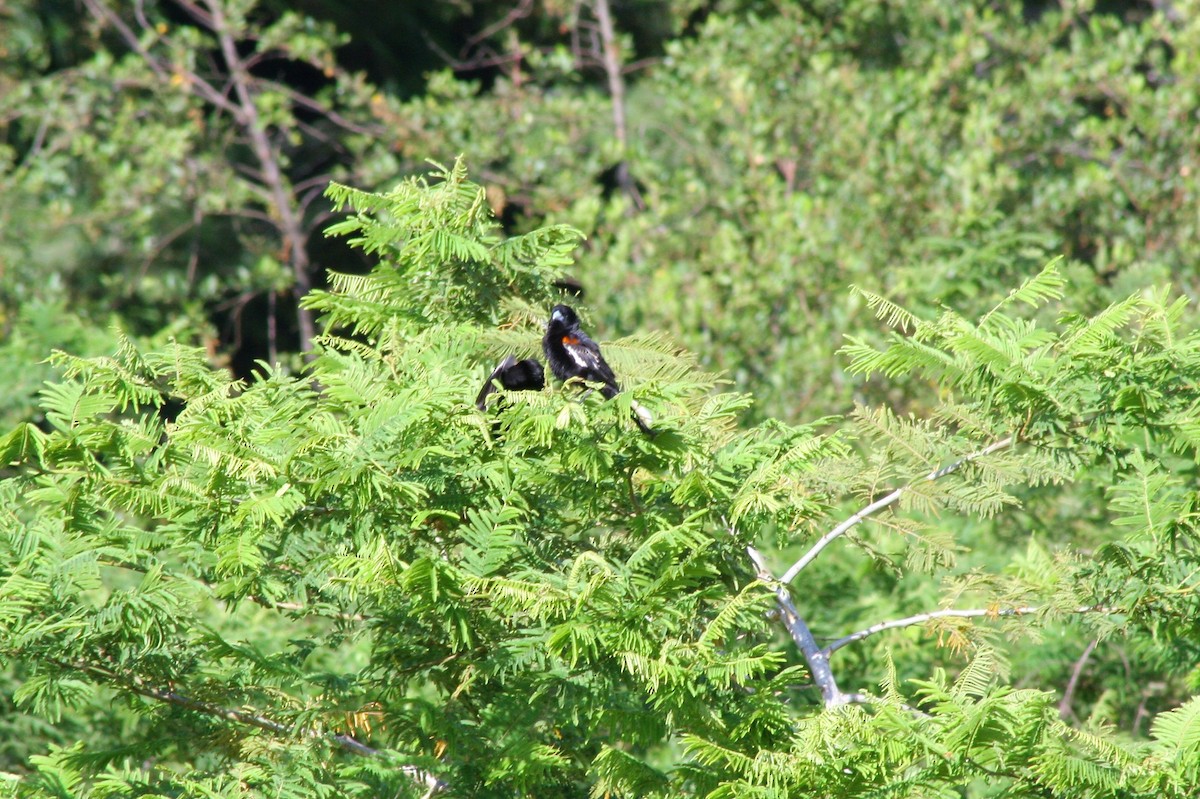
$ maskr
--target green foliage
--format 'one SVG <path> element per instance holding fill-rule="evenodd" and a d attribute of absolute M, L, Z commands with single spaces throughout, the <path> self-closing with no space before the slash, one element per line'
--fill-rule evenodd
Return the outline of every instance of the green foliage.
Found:
<path fill-rule="evenodd" d="M 1197 18 L 1167 7 L 1078 2 L 1060 8 L 1016 2 L 807 3 L 673 2 L 614 6 L 626 82 L 627 143 L 618 144 L 603 75 L 590 59 L 593 8 L 548 1 L 527 17 L 490 1 L 425 9 L 373 3 L 350 10 L 326 0 L 306 6 L 307 18 L 269 4 L 230 5 L 236 35 L 270 79 L 255 85 L 255 100 L 306 235 L 313 235 L 330 213 L 317 197 L 329 178 L 375 188 L 437 160 L 468 152 L 510 234 L 562 222 L 587 234 L 587 249 L 576 270 L 607 329 L 663 329 L 758 399 L 753 417 L 795 420 L 847 411 L 849 396 L 919 409 L 930 393 L 921 383 L 855 384 L 832 355 L 842 338 L 871 328 L 866 307 L 837 301 L 848 282 L 928 312 L 945 304 L 972 318 L 1059 252 L 1078 313 L 1090 314 L 1151 283 L 1194 289 L 1197 130 L 1196 60 Z M 114 306 L 138 332 L 150 332 L 182 312 L 199 322 L 198 302 L 221 318 L 220 339 L 267 345 L 265 299 L 290 306 L 289 252 L 237 115 L 194 90 L 199 76 L 218 88 L 231 78 L 209 54 L 220 49 L 211 27 L 171 3 L 148 5 L 143 15 L 95 0 L 84 20 L 54 3 L 41 14 L 18 2 L 5 19 L 15 44 L 0 71 L 0 119 L 3 126 L 0 258 L 5 316 L 57 274 L 69 308 L 103 329 Z M 645 205 L 636 212 L 612 185 L 611 169 L 625 158 Z M 316 282 L 326 268 L 357 272 L 345 254 L 307 242 Z M 352 72 L 361 57 L 392 68 L 371 77 L 417 95 L 396 98 Z M 118 15 L 158 69 L 116 32 Z M 459 68 L 425 75 L 427 64 L 447 57 Z M 360 37 L 347 49 L 330 20 Z M 414 39 L 440 50 L 417 54 Z"/>
<path fill-rule="evenodd" d="M 1072 289 L 1072 310 L 1088 315 L 1151 284 L 1196 289 L 1197 128 L 1185 123 L 1197 113 L 1197 61 L 1188 55 L 1200 36 L 1196 15 L 1129 4 L 982 2 L 953 5 L 921 0 L 713 4 L 646 69 L 627 71 L 628 162 L 646 207 L 638 209 L 595 179 L 615 163 L 609 107 L 579 86 L 587 71 L 563 71 L 555 58 L 531 58 L 483 93 L 441 74 L 426 94 L 397 110 L 424 152 L 469 153 L 503 207 L 523 230 L 542 221 L 566 222 L 588 234 L 589 250 L 575 272 L 593 297 L 604 297 L 603 318 L 611 329 L 664 329 L 758 399 L 754 418 L 801 419 L 846 411 L 848 395 L 919 407 L 930 395 L 922 383 L 854 384 L 831 355 L 845 334 L 871 335 L 866 307 L 840 300 L 850 283 L 928 313 L 947 305 L 972 318 L 1058 253 Z M 517 48 L 507 29 L 493 41 L 497 52 Z M 545 44 L 521 38 L 525 53 Z"/>
<path fill-rule="evenodd" d="M 0 463 L 0 780 L 31 795 L 425 795 L 424 770 L 457 795 L 1189 795 L 1195 791 L 1196 624 L 1197 382 L 1195 288 L 1197 18 L 1178 5 L 876 2 L 612 4 L 626 95 L 616 110 L 591 37 L 597 5 L 471 3 L 471 9 L 310 3 L 303 16 L 271 4 L 231 3 L 125 5 L 93 1 L 5 7 L 0 67 Z M 499 357 L 537 355 L 546 311 L 568 276 L 584 284 L 586 321 L 628 390 L 609 402 L 562 387 L 505 395 L 480 414 L 471 399 Z M 745 545 L 761 547 L 821 644 L 912 615 L 831 652 L 834 673 L 857 703 L 821 712 L 810 668 L 768 613 L 777 587 L 746 560 Z M 328 291 L 307 294 L 297 315 L 322 314 L 313 360 L 298 377 L 291 309 L 331 265 Z M 418 94 L 399 100 L 346 68 L 366 35 L 393 68 L 371 80 Z M 466 61 L 425 79 L 398 43 L 419 40 Z M 431 156 L 445 162 L 466 151 L 485 186 L 468 183 L 462 163 L 379 192 Z M 241 339 L 267 362 L 225 373 L 217 349 Z M 629 420 L 633 401 L 653 411 L 659 434 L 648 440 Z M 319 16 L 357 27 L 353 47 Z M 623 159 L 637 185 L 630 193 L 613 169 Z"/>
<path fill-rule="evenodd" d="M 711 382 L 676 359 L 668 342 L 643 337 L 613 348 L 615 364 L 646 358 L 644 394 L 638 369 L 628 370 L 632 392 L 661 409 L 662 443 L 650 443 L 628 420 L 628 403 L 580 402 L 568 389 L 509 406 L 497 431 L 468 404 L 491 357 L 486 343 L 504 309 L 549 296 L 565 230 L 501 240 L 479 212 L 479 189 L 464 182 L 461 165 L 434 184 L 411 182 L 385 199 L 387 225 L 362 216 L 362 229 L 392 256 L 366 280 L 346 281 L 311 302 L 358 337 L 328 336 L 310 375 L 298 380 L 276 372 L 243 386 L 210 369 L 203 352 L 179 345 L 142 353 L 127 340 L 112 358 L 56 357 L 65 379 L 42 394 L 49 433 L 22 426 L 3 441 L 15 471 L 7 481 L 6 552 L 17 560 L 4 592 L 4 657 L 33 668 L 15 697 L 24 710 L 46 716 L 87 703 L 94 682 L 131 696 L 130 741 L 143 736 L 156 753 L 155 774 L 193 769 L 189 791 L 220 774 L 202 762 L 240 750 L 248 784 L 264 792 L 279 778 L 270 730 L 225 731 L 179 702 L 149 708 L 135 696 L 145 687 L 265 713 L 284 729 L 351 730 L 377 712 L 378 735 L 422 761 L 451 752 L 455 784 L 479 792 L 575 784 L 599 748 L 598 728 L 643 748 L 660 739 L 663 723 L 646 712 L 644 680 L 687 716 L 709 716 L 687 679 L 700 662 L 726 693 L 735 681 L 758 679 L 780 661 L 752 643 L 717 652 L 702 620 L 721 611 L 720 566 L 702 555 L 722 546 L 703 530 L 696 505 L 671 500 L 680 473 L 712 459 L 704 443 L 728 438 L 737 399 L 714 403 L 704 395 Z M 424 290 L 496 287 L 473 298 L 488 326 L 451 311 L 426 320 L 395 276 L 438 273 Z M 302 735 L 283 750 L 298 764 L 325 762 L 329 740 L 306 743 Z M 463 244 L 411 246 L 431 221 Z M 304 783 L 344 785 L 338 769 L 294 777 Z M 184 407 L 171 422 L 158 413 L 168 400 Z M 536 279 L 534 298 L 513 293 Z M 392 774 L 389 784 L 408 787 L 404 774 Z M 247 635 L 264 623 L 273 633 Z"/>
<path fill-rule="evenodd" d="M 41 392 L 45 429 L 20 424 L 0 441 L 6 472 L 0 483 L 0 649 L 20 730 L 31 735 L 35 718 L 79 724 L 13 763 L 25 794 L 86 797 L 128 792 L 210 795 L 423 795 L 434 776 L 454 795 L 668 796 L 931 795 L 967 788 L 972 795 L 1186 795 L 1194 775 L 1194 701 L 1155 719 L 1150 741 L 1131 742 L 1099 724 L 1077 731 L 1056 720 L 1051 692 L 1009 689 L 998 676 L 1009 668 L 994 623 L 932 617 L 925 627 L 968 657 L 955 677 L 905 678 L 923 661 L 897 646 L 897 666 L 833 661 L 843 683 L 883 686 L 879 696 L 825 711 L 812 703 L 810 664 L 778 636 L 771 618 L 775 586 L 755 577 L 744 546 L 774 540 L 785 553 L 807 547 L 887 487 L 902 487 L 898 501 L 869 515 L 799 574 L 801 612 L 822 634 L 880 622 L 879 609 L 859 615 L 838 583 L 854 559 L 943 588 L 941 601 L 1002 609 L 1038 602 L 1038 613 L 1008 614 L 1002 630 L 1074 622 L 1100 636 L 1159 637 L 1172 664 L 1192 654 L 1182 630 L 1195 616 L 1194 434 L 1196 334 L 1181 327 L 1179 302 L 1144 294 L 1091 316 L 1048 312 L 1065 290 L 1053 264 L 973 321 L 947 309 L 932 319 L 871 295 L 877 314 L 901 329 L 879 350 L 851 341 L 849 370 L 937 380 L 944 398 L 925 419 L 868 406 L 811 427 L 737 424 L 748 398 L 716 391 L 715 379 L 662 335 L 600 341 L 628 390 L 612 401 L 565 386 L 510 394 L 481 414 L 472 399 L 500 353 L 534 352 L 576 234 L 560 227 L 504 238 L 460 163 L 382 194 L 331 188 L 353 213 L 335 228 L 381 259 L 369 276 L 339 278 L 307 301 L 327 326 L 309 371 L 296 377 L 274 368 L 245 383 L 212 368 L 204 351 L 175 342 L 146 349 L 123 337 L 112 357 L 53 356 L 63 378 Z M 1123 535 L 1090 561 L 1069 550 L 1019 568 L 990 572 L 946 521 L 1006 519 L 1025 485 L 1041 492 L 1093 478 L 1112 486 L 1111 522 Z M 652 410 L 658 434 L 647 438 L 630 420 L 631 398 Z"/>
<path fill-rule="evenodd" d="M 571 261 L 570 253 L 579 244 L 580 234 L 566 226 L 546 228 L 512 239 L 501 236 L 482 187 L 465 183 L 466 170 L 461 158 L 452 170 L 439 169 L 437 186 L 432 188 L 424 181 L 401 184 L 389 193 L 377 195 L 335 184 L 327 191 L 339 212 L 350 206 L 356 214 L 328 228 L 327 235 L 351 235 L 350 243 L 370 254 L 386 257 L 395 268 L 365 276 L 335 275 L 331 278 L 333 292 L 316 294 L 305 303 L 324 311 L 327 325 L 354 324 L 355 332 L 376 335 L 389 324 L 393 333 L 411 333 L 415 324 L 498 321 L 501 300 L 508 296 L 543 304 L 551 298 L 554 280 Z M 373 303 L 381 312 L 364 321 L 363 305 Z"/>
<path fill-rule="evenodd" d="M 332 177 L 372 182 L 392 177 L 399 168 L 372 110 L 373 87 L 339 64 L 334 51 L 346 41 L 330 24 L 258 3 L 226 2 L 125 4 L 90 0 L 66 12 L 56 4 L 11 3 L 0 13 L 27 47 L 31 64 L 15 65 L 10 41 L 0 51 L 0 337 L 46 339 L 49 346 L 96 353 L 115 315 L 123 329 L 146 336 L 164 332 L 277 359 L 279 351 L 298 351 L 295 289 L 305 293 L 324 270 L 314 267 L 309 240 L 329 217 L 329 207 L 313 204 Z M 0 373 L 16 372 L 26 352 L 7 341 L 0 349 Z M 6 398 L 5 416 L 28 417 L 28 392 L 20 391 Z M 61 309 L 49 334 L 27 318 L 34 308 Z M 55 35 L 70 43 L 53 53 Z"/>
<path fill-rule="evenodd" d="M 0 399 L 0 429 L 6 429 L 29 418 L 39 390 L 44 382 L 54 376 L 51 368 L 45 362 L 46 356 L 52 349 L 60 347 L 81 354 L 97 355 L 112 348 L 114 341 L 112 335 L 91 326 L 78 316 L 70 313 L 61 297 L 49 300 L 29 299 L 16 308 L 12 318 L 0 319 L 3 331 L 0 341 L 0 383 L 7 387 Z"/>

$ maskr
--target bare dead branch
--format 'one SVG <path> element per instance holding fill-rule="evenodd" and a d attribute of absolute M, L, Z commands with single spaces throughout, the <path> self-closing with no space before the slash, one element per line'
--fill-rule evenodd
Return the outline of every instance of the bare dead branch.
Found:
<path fill-rule="evenodd" d="M 873 514 L 897 502 L 912 486 L 906 486 L 897 489 L 880 499 L 868 505 L 845 520 L 820 538 L 780 579 L 783 584 L 788 584 L 833 541 Z M 921 482 L 932 482 L 956 471 L 965 464 L 1012 445 L 1014 437 L 1008 436 L 939 469 L 932 471 L 923 478 Z"/>

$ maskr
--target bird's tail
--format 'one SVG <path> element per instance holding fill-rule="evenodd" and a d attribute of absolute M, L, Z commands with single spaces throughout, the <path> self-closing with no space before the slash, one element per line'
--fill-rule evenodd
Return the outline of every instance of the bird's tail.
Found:
<path fill-rule="evenodd" d="M 631 400 L 630 405 L 632 413 L 632 418 L 642 432 L 649 436 L 653 437 L 656 433 L 652 426 L 653 422 L 653 417 L 647 409 L 635 400 Z"/>
<path fill-rule="evenodd" d="M 496 391 L 495 381 L 501 376 L 504 371 L 513 367 L 517 363 L 515 357 L 510 353 L 498 364 L 486 380 L 476 399 L 476 407 L 481 411 L 485 410 L 488 396 Z"/>

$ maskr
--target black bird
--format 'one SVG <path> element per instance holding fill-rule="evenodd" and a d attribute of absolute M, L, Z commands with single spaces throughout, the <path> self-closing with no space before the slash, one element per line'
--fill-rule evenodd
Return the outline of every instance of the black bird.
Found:
<path fill-rule="evenodd" d="M 508 391 L 525 390 L 541 391 L 545 385 L 544 371 L 540 362 L 533 358 L 517 361 L 511 353 L 503 359 L 488 377 L 476 398 L 476 406 L 481 411 L 485 409 L 487 397 L 496 391 L 496 383 Z"/>
<path fill-rule="evenodd" d="M 560 304 L 553 307 L 543 342 L 543 350 L 553 374 L 560 380 L 565 381 L 573 377 L 600 384 L 600 393 L 609 400 L 622 391 L 613 371 L 602 356 L 599 345 L 582 331 L 578 316 L 571 307 Z M 652 435 L 649 413 L 634 401 L 631 405 L 635 421 L 644 432 Z"/>
<path fill-rule="evenodd" d="M 578 316 L 571 307 L 559 304 L 553 308 L 543 341 L 543 350 L 553 373 L 559 379 L 565 381 L 573 377 L 603 384 L 600 390 L 603 396 L 608 400 L 621 391 L 611 368 L 604 359 L 598 345 L 582 331 Z"/>

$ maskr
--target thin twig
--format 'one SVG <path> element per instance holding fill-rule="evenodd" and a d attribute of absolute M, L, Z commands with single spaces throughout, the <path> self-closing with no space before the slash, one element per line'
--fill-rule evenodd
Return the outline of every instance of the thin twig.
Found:
<path fill-rule="evenodd" d="M 186 272 L 186 280 L 189 292 L 195 287 L 200 258 L 201 240 L 201 224 L 203 220 L 203 212 L 200 200 L 197 196 L 193 199 L 192 210 L 192 236 L 189 245 L 189 251 Z"/>
<path fill-rule="evenodd" d="M 148 32 L 153 29 L 149 21 L 145 15 L 145 5 L 144 0 L 137 0 L 134 5 L 135 13 L 135 18 L 142 29 Z"/>
<path fill-rule="evenodd" d="M 918 614 L 908 617 L 881 622 L 836 640 L 824 648 L 830 654 L 845 646 L 886 630 L 901 628 L 940 618 L 968 618 L 984 616 L 1012 616 L 1036 613 L 1040 608 L 1032 606 L 999 610 L 983 609 L 947 609 Z"/>
<path fill-rule="evenodd" d="M 256 713 L 224 707 L 216 704 L 195 699 L 172 690 L 149 685 L 138 675 L 121 673 L 101 665 L 84 662 L 67 663 L 62 661 L 54 660 L 55 665 L 82 672 L 126 688 L 136 694 L 218 718 L 280 735 L 293 735 L 298 732 L 303 737 L 315 740 L 326 740 L 351 753 L 364 756 L 378 756 L 380 752 L 346 734 L 329 734 L 311 728 L 299 730 Z M 423 784 L 434 794 L 448 786 L 431 773 L 416 766 L 401 766 L 400 770 L 414 780 Z"/>
<path fill-rule="evenodd" d="M 469 38 L 459 52 L 465 57 L 471 48 L 488 39 L 497 33 L 516 24 L 520 20 L 530 15 L 533 8 L 533 0 L 520 0 L 506 15 Z"/>
<path fill-rule="evenodd" d="M 267 317 L 266 321 L 267 329 L 268 361 L 271 366 L 276 368 L 279 364 L 278 357 L 277 326 L 278 328 L 276 290 L 272 287 L 267 289 Z"/>
<path fill-rule="evenodd" d="M 279 82 L 265 79 L 261 79 L 265 85 L 287 95 L 289 99 L 297 105 L 320 114 L 323 118 L 345 130 L 362 135 L 380 138 L 386 136 L 388 132 L 386 127 L 382 125 L 363 125 L 348 119 L 321 102 Z"/>
<path fill-rule="evenodd" d="M 1034 614 L 1043 611 L 1045 607 L 1031 606 L 1022 606 L 1013 608 L 995 609 L 945 609 L 882 622 L 836 640 L 824 648 L 825 654 L 830 654 L 843 647 L 877 633 L 892 629 L 902 628 L 941 618 L 961 618 L 1018 616 Z M 1095 612 L 1106 613 L 1119 612 L 1114 608 L 1102 605 L 1076 607 L 1072 613 L 1084 613 Z"/>
<path fill-rule="evenodd" d="M 911 485 L 899 488 L 882 498 L 865 507 L 838 525 L 819 539 L 780 579 L 782 583 L 789 584 L 826 546 L 871 515 L 897 502 L 905 492 L 911 489 Z M 922 482 L 932 482 L 956 471 L 965 464 L 1011 445 L 1014 441 L 1014 436 L 1008 436 L 976 452 L 969 454 L 946 466 L 932 471 L 923 478 Z"/>
<path fill-rule="evenodd" d="M 211 12 L 205 10 L 195 3 L 185 0 L 175 0 L 175 3 L 183 8 L 196 20 L 206 27 L 214 29 L 214 19 Z"/>
<path fill-rule="evenodd" d="M 873 705 L 877 705 L 884 704 L 882 700 L 869 694 L 857 692 L 843 694 L 846 704 Z M 899 703 L 899 708 L 912 715 L 927 719 L 932 717 L 929 714 L 913 706 L 903 703 Z"/>
<path fill-rule="evenodd" d="M 40 155 L 48 133 L 50 124 L 50 120 L 48 116 L 44 116 L 40 121 L 34 137 L 29 149 L 22 161 L 22 166 L 30 164 Z"/>
<path fill-rule="evenodd" d="M 1074 715 L 1072 707 L 1074 696 L 1085 665 L 1098 644 L 1098 639 L 1092 639 L 1087 645 L 1082 654 L 1075 663 L 1070 677 L 1058 707 L 1060 716 L 1064 720 L 1070 716 Z"/>
<path fill-rule="evenodd" d="M 138 273 L 138 281 L 144 279 L 155 259 L 176 240 L 192 229 L 196 223 L 196 216 L 193 212 L 193 218 L 188 222 L 183 223 L 167 233 L 160 236 L 143 260 Z M 131 295 L 134 291 L 134 287 L 132 284 L 128 290 Z M 198 203 L 193 209 L 199 208 Z"/>

